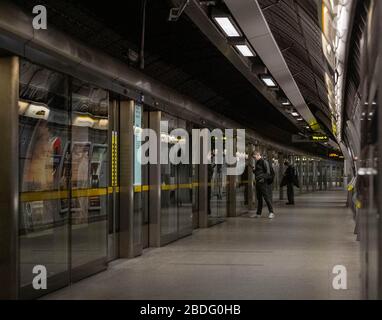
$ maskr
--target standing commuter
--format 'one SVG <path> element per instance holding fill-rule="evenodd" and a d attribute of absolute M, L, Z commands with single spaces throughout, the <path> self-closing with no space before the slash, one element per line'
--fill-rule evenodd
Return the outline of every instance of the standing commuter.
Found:
<path fill-rule="evenodd" d="M 295 173 L 295 168 L 287 161 L 285 161 L 284 164 L 286 168 L 286 170 L 284 174 L 284 178 L 283 178 L 287 186 L 287 191 L 288 203 L 285 204 L 289 205 L 293 205 L 295 204 L 294 199 L 294 193 Z"/>
<path fill-rule="evenodd" d="M 262 214 L 263 200 L 264 199 L 267 205 L 269 212 L 269 219 L 273 219 L 275 216 L 272 205 L 272 202 L 269 193 L 269 184 L 273 182 L 273 177 L 271 165 L 266 163 L 259 152 L 255 152 L 255 156 L 256 162 L 254 170 L 255 179 L 256 183 L 256 192 L 258 201 L 257 214 L 250 216 L 256 218 L 260 218 Z"/>

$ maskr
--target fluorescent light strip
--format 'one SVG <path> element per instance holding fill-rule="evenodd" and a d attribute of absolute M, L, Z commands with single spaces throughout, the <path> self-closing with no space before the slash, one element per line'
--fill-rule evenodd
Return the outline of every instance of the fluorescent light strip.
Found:
<path fill-rule="evenodd" d="M 301 116 L 298 114 L 300 113 L 294 112 L 290 113 L 293 115 L 291 116 L 297 117 Z"/>
<path fill-rule="evenodd" d="M 228 17 L 214 17 L 214 19 L 226 35 L 228 37 L 240 37 L 240 33 L 239 32 Z"/>
<path fill-rule="evenodd" d="M 254 55 L 254 54 L 250 48 L 249 49 L 248 45 L 244 44 L 242 45 L 235 45 L 235 46 L 240 53 L 245 57 L 253 57 Z"/>

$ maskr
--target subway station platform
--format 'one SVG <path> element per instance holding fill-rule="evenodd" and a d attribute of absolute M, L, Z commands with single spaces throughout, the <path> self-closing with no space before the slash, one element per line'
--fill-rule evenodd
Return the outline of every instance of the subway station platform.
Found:
<path fill-rule="evenodd" d="M 129 260 L 118 260 L 109 265 L 108 270 L 74 284 L 44 297 L 44 299 L 195 299 L 200 300 L 213 299 L 360 299 L 360 247 L 353 232 L 354 226 L 351 212 L 345 207 L 346 193 L 341 191 L 327 191 L 297 196 L 295 208 L 278 203 L 276 212 L 277 216 L 275 220 L 268 220 L 266 210 L 262 219 L 256 219 L 245 216 L 227 219 L 227 221 L 212 228 L 195 230 L 193 235 L 161 248 L 148 249 L 141 257 Z M 335 275 L 331 272 L 336 264 L 346 266 L 348 279 L 348 290 L 333 290 L 332 281 Z"/>

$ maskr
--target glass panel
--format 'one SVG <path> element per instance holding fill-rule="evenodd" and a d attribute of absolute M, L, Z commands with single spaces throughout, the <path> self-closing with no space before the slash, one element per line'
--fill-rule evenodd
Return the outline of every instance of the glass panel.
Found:
<path fill-rule="evenodd" d="M 226 164 L 222 164 L 224 165 L 217 165 L 216 168 L 216 194 L 218 205 L 218 217 L 224 221 L 224 220 L 227 215 L 227 191 L 228 185 L 227 172 L 227 168 Z"/>
<path fill-rule="evenodd" d="M 192 164 L 179 164 L 177 167 L 177 173 L 178 195 L 178 218 L 179 224 L 178 237 L 186 236 L 192 233 L 193 225 L 192 197 L 193 190 L 192 189 Z M 178 128 L 186 129 L 187 133 L 191 131 L 187 129 L 186 121 L 178 119 Z M 188 158 L 192 159 L 191 151 Z M 176 137 L 179 139 L 182 137 Z"/>
<path fill-rule="evenodd" d="M 72 218 L 72 268 L 83 266 L 91 262 L 106 260 L 107 250 L 107 196 L 109 159 L 108 154 L 108 115 L 109 101 L 108 92 L 85 83 L 75 80 L 72 86 L 72 144 L 71 148 L 72 156 L 72 200 L 71 204 Z"/>
<path fill-rule="evenodd" d="M 247 211 L 248 201 L 248 188 L 249 184 L 248 177 L 248 166 L 246 166 L 244 172 L 241 176 L 237 176 L 236 179 L 237 179 L 236 184 L 236 202 L 237 214 L 241 215 L 242 214 Z"/>
<path fill-rule="evenodd" d="M 68 86 L 66 77 L 60 74 L 26 62 L 22 60 L 20 68 L 19 137 L 20 141 L 19 149 L 20 185 L 20 273 L 21 288 L 31 284 L 33 277 L 33 266 L 42 265 L 46 267 L 48 276 L 48 291 L 68 283 L 68 195 L 68 158 L 64 156 L 69 143 L 69 118 L 67 98 Z"/>
<path fill-rule="evenodd" d="M 211 165 L 208 165 L 208 199 L 210 199 L 209 203 L 208 212 L 209 224 L 212 225 L 218 223 L 223 222 L 226 216 L 227 204 L 226 192 L 227 188 L 227 178 L 226 171 L 227 169 L 225 164 L 215 164 L 215 156 L 213 152 L 212 154 Z M 216 149 L 215 148 L 214 139 L 212 142 L 212 150 Z"/>
<path fill-rule="evenodd" d="M 166 164 L 161 164 L 161 181 L 162 185 L 161 196 L 161 235 L 163 242 L 174 240 L 177 238 L 178 225 L 177 206 L 177 191 L 176 166 L 170 163 Z M 170 149 L 173 144 L 173 142 L 168 133 L 177 127 L 177 123 L 176 119 L 165 114 L 162 114 L 162 121 L 168 121 L 168 131 L 161 123 L 161 150 L 166 150 L 166 148 Z"/>

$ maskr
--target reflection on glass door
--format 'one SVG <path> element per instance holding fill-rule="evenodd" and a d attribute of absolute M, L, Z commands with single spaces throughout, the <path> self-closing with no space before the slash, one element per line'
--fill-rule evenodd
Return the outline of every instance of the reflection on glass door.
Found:
<path fill-rule="evenodd" d="M 190 164 L 180 164 L 176 165 L 169 161 L 166 165 L 162 160 L 161 170 L 161 245 L 165 244 L 192 233 L 193 225 L 192 198 L 192 168 Z M 183 137 L 179 136 L 172 136 L 168 133 L 177 128 L 187 129 L 186 122 L 170 116 L 166 114 L 162 114 L 161 131 L 161 151 L 162 155 L 166 153 L 177 143 L 181 144 Z"/>
<path fill-rule="evenodd" d="M 72 155 L 71 174 L 72 197 L 71 206 L 71 262 L 73 281 L 105 267 L 107 252 L 107 197 L 109 160 L 108 155 L 108 117 L 109 101 L 108 92 L 74 79 L 72 86 L 72 140 L 71 151 Z"/>
<path fill-rule="evenodd" d="M 176 166 L 170 162 L 166 165 L 162 160 L 161 167 L 161 236 L 163 244 L 173 241 L 177 239 L 178 224 L 177 205 L 177 190 L 176 186 L 177 182 L 176 177 Z M 168 133 L 177 127 L 176 119 L 162 113 L 161 130 L 161 153 L 164 154 L 165 150 L 170 149 L 174 142 L 170 138 Z M 167 121 L 168 127 L 163 123 Z"/>
<path fill-rule="evenodd" d="M 215 154 L 216 153 L 212 152 L 211 159 L 212 164 L 208 165 L 208 217 L 208 221 L 209 225 L 213 225 L 219 223 L 224 222 L 227 215 L 227 170 L 226 165 L 224 160 L 222 164 L 215 164 Z M 212 150 L 215 150 L 215 145 L 212 143 Z"/>
<path fill-rule="evenodd" d="M 180 163 L 182 164 L 177 165 L 176 171 L 177 177 L 177 184 L 178 192 L 177 196 L 178 216 L 178 237 L 183 237 L 188 235 L 192 233 L 193 227 L 193 222 L 192 195 L 193 191 L 192 184 L 192 164 L 184 164 Z M 186 121 L 178 119 L 178 128 L 184 129 L 185 131 L 190 132 L 187 127 Z M 178 143 L 180 143 L 186 146 L 186 142 L 183 137 L 177 136 Z"/>
<path fill-rule="evenodd" d="M 58 73 L 30 63 L 21 60 L 20 73 L 19 127 L 20 153 L 19 161 L 20 173 L 20 260 L 21 298 L 34 298 L 64 286 L 83 277 L 105 268 L 107 252 L 108 178 L 109 163 L 108 154 L 108 115 L 109 101 L 108 92 Z M 34 266 L 46 267 L 47 279 L 47 290 L 33 290 Z"/>
<path fill-rule="evenodd" d="M 236 176 L 236 206 L 237 214 L 240 215 L 248 211 L 248 190 L 249 186 L 248 173 L 248 166 L 246 166 L 244 171 L 242 175 L 240 176 Z"/>
<path fill-rule="evenodd" d="M 65 151 L 69 144 L 70 134 L 69 108 L 67 99 L 68 93 L 68 79 L 64 76 L 57 73 L 29 63 L 22 60 L 20 67 L 19 137 L 20 199 L 20 282 L 22 298 L 34 298 L 42 293 L 32 289 L 31 285 L 34 275 L 33 270 L 35 266 L 40 265 L 45 267 L 48 275 L 48 292 L 69 284 L 69 252 L 68 248 L 69 232 L 68 226 L 69 216 L 68 208 L 69 204 L 69 171 L 66 170 L 69 159 L 65 155 Z"/>

